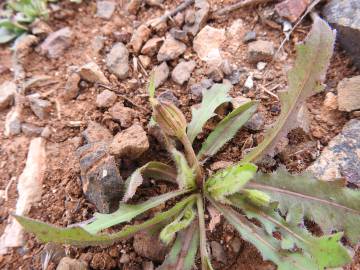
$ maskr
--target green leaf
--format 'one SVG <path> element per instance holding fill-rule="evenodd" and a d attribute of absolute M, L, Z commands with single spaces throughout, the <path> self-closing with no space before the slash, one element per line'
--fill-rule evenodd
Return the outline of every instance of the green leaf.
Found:
<path fill-rule="evenodd" d="M 175 220 L 163 228 L 163 229 L 160 234 L 160 238 L 164 243 L 168 245 L 174 238 L 176 233 L 186 228 L 191 224 L 194 219 L 196 215 L 192 205 L 189 204 Z"/>
<path fill-rule="evenodd" d="M 216 200 L 219 201 L 226 202 L 226 196 L 233 194 L 240 191 L 244 186 L 247 182 L 253 178 L 257 170 L 257 166 L 250 163 L 240 164 L 232 166 L 218 172 L 210 177 L 205 184 L 206 191 Z"/>
<path fill-rule="evenodd" d="M 21 216 L 15 216 L 16 220 L 20 223 L 27 232 L 34 233 L 41 242 L 50 242 L 62 244 L 68 244 L 78 246 L 110 245 L 118 241 L 129 237 L 142 230 L 147 229 L 168 219 L 178 214 L 188 203 L 192 203 L 196 197 L 194 194 L 177 203 L 175 206 L 168 210 L 157 214 L 152 218 L 140 224 L 134 225 L 127 225 L 119 232 L 112 234 L 92 234 L 80 227 L 61 228 L 39 221 Z"/>
<path fill-rule="evenodd" d="M 187 133 L 189 139 L 192 144 L 197 135 L 201 132 L 204 125 L 207 121 L 215 115 L 215 110 L 222 104 L 226 102 L 230 102 L 231 98 L 228 95 L 228 91 L 230 90 L 230 86 L 226 84 L 215 84 L 208 90 L 204 91 L 202 101 L 198 109 L 192 109 L 192 119 L 188 126 Z"/>
<path fill-rule="evenodd" d="M 16 33 L 10 31 L 3 27 L 0 27 L 0 44 L 3 44 L 8 42 L 14 39 L 18 36 Z"/>
<path fill-rule="evenodd" d="M 148 89 L 150 100 L 155 98 L 155 77 L 153 72 L 150 77 L 150 80 Z"/>
<path fill-rule="evenodd" d="M 246 203 L 245 198 L 240 195 L 232 195 L 229 199 L 233 205 L 243 210 L 249 219 L 255 218 L 262 223 L 269 235 L 272 235 L 276 232 L 280 232 L 282 240 L 281 245 L 282 249 L 287 249 L 291 250 L 295 248 L 301 248 L 303 252 L 308 254 L 315 262 L 319 267 L 319 269 L 323 269 L 326 267 L 339 267 L 351 262 L 351 258 L 348 252 L 342 245 L 340 241 L 343 234 L 341 233 L 319 237 L 312 236 L 305 228 L 302 224 L 294 224 L 286 222 L 278 213 L 276 207 L 255 207 Z"/>
<path fill-rule="evenodd" d="M 177 181 L 180 189 L 192 189 L 196 186 L 194 169 L 190 168 L 188 164 L 186 159 L 182 153 L 173 148 L 171 151 L 175 163 L 177 168 Z"/>
<path fill-rule="evenodd" d="M 287 136 L 288 132 L 298 125 L 297 120 L 298 113 L 305 100 L 320 90 L 322 90 L 321 83 L 325 77 L 326 71 L 332 55 L 335 38 L 335 31 L 331 30 L 327 23 L 317 17 L 314 21 L 312 29 L 305 43 L 297 46 L 297 56 L 294 67 L 290 71 L 288 75 L 289 86 L 287 91 L 279 93 L 281 104 L 281 113 L 278 119 L 272 128 L 267 131 L 262 142 L 244 157 L 243 162 L 257 161 L 262 156 L 266 154 L 273 155 L 278 152 L 276 148 L 278 142 L 282 139 Z"/>
<path fill-rule="evenodd" d="M 186 230 L 179 233 L 173 246 L 169 254 L 161 266 L 156 269 L 158 270 L 191 270 L 193 267 L 199 243 L 199 232 L 198 227 L 196 222 L 193 222 Z"/>
<path fill-rule="evenodd" d="M 146 201 L 140 204 L 135 205 L 131 205 L 123 203 L 120 203 L 118 210 L 113 213 L 109 214 L 105 214 L 97 213 L 96 212 L 94 216 L 95 220 L 88 224 L 82 227 L 91 234 L 95 234 L 100 231 L 104 229 L 108 228 L 112 226 L 131 221 L 135 217 L 152 208 L 156 207 L 161 204 L 168 200 L 184 194 L 188 192 L 188 190 L 181 190 L 179 191 L 175 191 L 153 197 Z"/>
<path fill-rule="evenodd" d="M 199 160 L 205 158 L 210 157 L 217 153 L 221 147 L 235 136 L 237 132 L 250 118 L 255 112 L 257 108 L 258 102 L 251 101 L 242 105 L 234 110 L 223 119 L 210 134 L 202 145 L 201 149 L 197 156 Z"/>
<path fill-rule="evenodd" d="M 150 162 L 139 168 L 126 180 L 125 185 L 125 193 L 123 199 L 124 203 L 125 202 L 132 198 L 136 192 L 137 188 L 143 183 L 143 177 L 149 177 L 153 178 L 157 180 L 170 181 L 168 182 L 176 183 L 176 173 L 173 168 L 163 163 L 159 162 Z"/>
<path fill-rule="evenodd" d="M 251 222 L 230 207 L 219 204 L 209 196 L 206 196 L 210 201 L 224 216 L 229 223 L 235 227 L 235 228 L 240 234 L 243 239 L 253 244 L 260 252 L 264 260 L 269 260 L 273 262 L 278 266 L 278 270 L 300 269 L 303 270 L 317 270 L 319 269 L 312 259 L 311 257 L 298 253 L 293 253 L 285 250 L 281 250 L 281 244 L 279 240 L 268 234 L 261 228 Z"/>
<path fill-rule="evenodd" d="M 351 243 L 356 244 L 360 239 L 360 191 L 346 188 L 344 181 L 321 181 L 316 179 L 307 173 L 300 175 L 292 175 L 280 168 L 279 170 L 271 174 L 267 174 L 259 173 L 255 176 L 253 181 L 248 183 L 245 187 L 256 189 L 266 193 L 274 200 L 279 202 L 279 208 L 282 214 L 287 214 L 293 216 L 297 221 L 299 218 L 299 209 L 301 210 L 304 217 L 317 223 L 326 234 L 330 234 L 333 230 L 344 231 Z"/>

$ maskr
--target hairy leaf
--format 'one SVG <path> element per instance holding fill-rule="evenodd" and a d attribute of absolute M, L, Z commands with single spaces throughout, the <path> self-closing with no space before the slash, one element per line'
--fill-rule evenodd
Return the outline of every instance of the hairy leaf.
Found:
<path fill-rule="evenodd" d="M 112 244 L 117 241 L 127 238 L 142 230 L 147 229 L 154 225 L 158 224 L 176 215 L 186 207 L 188 203 L 192 203 L 196 197 L 194 194 L 177 203 L 175 206 L 168 210 L 157 214 L 152 218 L 140 224 L 134 225 L 127 225 L 119 232 L 112 234 L 92 234 L 80 227 L 61 228 L 39 221 L 21 216 L 15 216 L 16 220 L 22 225 L 27 232 L 35 234 L 41 242 L 49 242 L 79 246 L 104 245 Z"/>
<path fill-rule="evenodd" d="M 88 224 L 82 227 L 91 234 L 95 234 L 102 230 L 118 224 L 131 221 L 135 217 L 150 209 L 155 207 L 167 201 L 168 200 L 184 194 L 189 191 L 185 190 L 181 190 L 179 191 L 175 191 L 160 195 L 152 198 L 140 204 L 134 205 L 120 203 L 118 210 L 111 214 L 107 214 L 95 213 L 95 220 Z"/>
<path fill-rule="evenodd" d="M 279 240 L 268 234 L 261 228 L 252 223 L 230 207 L 219 204 L 210 197 L 208 197 L 211 203 L 222 213 L 229 223 L 233 225 L 240 234 L 243 239 L 253 244 L 260 252 L 264 260 L 269 260 L 273 262 L 278 266 L 278 270 L 300 269 L 303 270 L 317 270 L 319 269 L 312 259 L 308 256 L 298 253 L 289 252 L 285 250 L 281 250 L 281 244 Z"/>
<path fill-rule="evenodd" d="M 176 184 L 176 173 L 173 168 L 163 163 L 159 162 L 150 162 L 139 168 L 126 180 L 125 185 L 125 193 L 123 199 L 124 203 L 125 202 L 132 198 L 135 194 L 137 189 L 143 182 L 143 177 L 150 177 L 159 180 L 168 181 Z"/>
<path fill-rule="evenodd" d="M 233 194 L 240 191 L 244 186 L 247 182 L 253 178 L 257 170 L 257 166 L 250 163 L 240 164 L 232 166 L 218 172 L 210 177 L 205 184 L 206 190 L 215 200 L 225 202 L 226 200 L 226 196 Z"/>
<path fill-rule="evenodd" d="M 311 256 L 320 269 L 324 269 L 326 267 L 340 267 L 351 261 L 349 254 L 340 242 L 343 233 L 340 233 L 318 237 L 312 236 L 303 226 L 299 226 L 299 224 L 293 224 L 283 219 L 278 213 L 276 207 L 271 207 L 263 208 L 255 207 L 246 203 L 243 196 L 239 195 L 234 195 L 229 198 L 232 204 L 244 211 L 248 218 L 255 218 L 262 223 L 269 235 L 273 235 L 277 231 L 281 233 L 281 248 L 291 250 L 297 247 L 303 249 L 301 250 Z"/>
<path fill-rule="evenodd" d="M 194 169 L 190 168 L 187 162 L 187 161 L 182 153 L 173 148 L 171 151 L 177 168 L 177 181 L 180 189 L 192 189 L 196 186 Z"/>
<path fill-rule="evenodd" d="M 170 252 L 161 266 L 156 269 L 158 270 L 191 270 L 193 267 L 199 243 L 199 231 L 197 223 L 193 222 L 186 230 L 179 233 L 173 246 Z"/>
<path fill-rule="evenodd" d="M 290 71 L 288 75 L 289 86 L 287 91 L 278 93 L 281 101 L 281 113 L 277 121 L 271 129 L 266 132 L 263 142 L 261 143 L 244 157 L 243 162 L 248 162 L 257 160 L 263 155 L 267 154 L 272 155 L 276 153 L 276 146 L 279 141 L 285 137 L 290 130 L 297 126 L 297 116 L 300 109 L 306 99 L 322 89 L 321 84 L 324 78 L 333 50 L 335 38 L 335 31 L 331 30 L 327 23 L 318 17 L 314 21 L 312 29 L 305 43 L 297 46 L 297 56 L 294 67 Z"/>
<path fill-rule="evenodd" d="M 191 224 L 194 219 L 196 215 L 192 205 L 188 205 L 182 212 L 179 216 L 177 216 L 175 220 L 163 228 L 163 229 L 160 234 L 160 238 L 164 243 L 168 245 L 174 238 L 176 233 L 186 228 Z"/>
<path fill-rule="evenodd" d="M 221 148 L 225 144 L 235 136 L 237 132 L 250 118 L 255 112 L 257 108 L 258 102 L 251 101 L 242 105 L 234 110 L 223 119 L 210 134 L 202 145 L 202 147 L 197 156 L 199 160 L 210 157 L 217 153 Z"/>
<path fill-rule="evenodd" d="M 188 126 L 187 133 L 189 139 L 192 144 L 197 135 L 201 132 L 204 125 L 209 119 L 215 116 L 215 112 L 216 108 L 222 104 L 231 100 L 228 94 L 229 89 L 230 91 L 230 87 L 226 84 L 215 84 L 208 90 L 204 91 L 202 101 L 198 109 L 192 109 L 192 119 Z"/>
<path fill-rule="evenodd" d="M 330 233 L 334 230 L 343 231 L 354 245 L 360 240 L 360 191 L 346 188 L 344 181 L 320 181 L 306 173 L 302 175 L 292 175 L 282 169 L 271 174 L 266 174 L 260 173 L 255 176 L 253 181 L 247 184 L 247 187 L 259 190 L 268 194 L 274 200 L 279 202 L 279 208 L 282 214 L 286 214 L 294 216 L 299 216 L 299 208 L 302 212 L 303 216 L 317 223 L 326 234 Z"/>

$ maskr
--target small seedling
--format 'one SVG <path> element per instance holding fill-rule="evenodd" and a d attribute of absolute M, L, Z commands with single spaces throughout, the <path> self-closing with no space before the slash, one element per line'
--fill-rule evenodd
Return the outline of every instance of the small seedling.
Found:
<path fill-rule="evenodd" d="M 19 216 L 15 217 L 26 230 L 36 234 L 40 241 L 84 246 L 91 245 L 110 244 L 156 226 L 161 228 L 160 238 L 166 245 L 172 245 L 171 251 L 158 269 L 168 270 L 173 269 L 189 270 L 193 267 L 198 249 L 201 257 L 201 269 L 206 270 L 213 269 L 210 258 L 206 237 L 205 217 L 206 205 L 212 204 L 239 233 L 243 239 L 253 244 L 260 252 L 264 260 L 272 261 L 280 270 L 299 269 L 307 270 L 339 267 L 351 262 L 350 252 L 341 244 L 341 239 L 346 236 L 349 242 L 354 245 L 360 240 L 360 192 L 346 187 L 344 181 L 321 182 L 308 174 L 293 175 L 281 169 L 271 174 L 257 173 L 257 166 L 251 162 L 258 161 L 262 155 L 275 153 L 276 143 L 294 127 L 296 117 L 306 98 L 321 90 L 321 84 L 333 51 L 335 34 L 325 22 L 316 17 L 312 29 L 305 43 L 297 47 L 297 57 L 294 68 L 289 73 L 289 89 L 280 94 L 282 109 L 281 114 L 274 125 L 265 135 L 264 140 L 237 164 L 226 168 L 210 176 L 206 175 L 202 166 L 207 158 L 216 154 L 236 133 L 252 115 L 256 111 L 257 102 L 248 102 L 235 109 L 222 120 L 206 139 L 196 156 L 192 144 L 204 125 L 214 114 L 215 109 L 222 104 L 231 100 L 228 94 L 229 86 L 216 83 L 210 90 L 203 93 L 203 99 L 199 108 L 192 111 L 193 119 L 188 125 L 182 112 L 173 104 L 155 99 L 154 79 L 151 81 L 149 89 L 154 121 L 160 126 L 165 139 L 167 149 L 173 158 L 176 168 L 160 162 L 150 162 L 135 171 L 126 182 L 126 192 L 118 210 L 111 214 L 97 214 L 88 223 L 68 228 L 59 228 L 39 221 Z M 175 183 L 179 186 L 177 190 L 157 196 L 137 205 L 125 204 L 133 196 L 145 177 Z M 146 211 L 177 197 L 180 197 L 175 205 L 145 221 L 135 225 L 125 225 L 119 232 L 112 234 L 100 233 L 105 229 L 130 221 Z M 320 237 L 312 235 L 303 224 L 305 219 L 315 221 L 325 234 Z M 184 149 L 184 155 L 175 147 L 174 140 L 180 141 Z"/>

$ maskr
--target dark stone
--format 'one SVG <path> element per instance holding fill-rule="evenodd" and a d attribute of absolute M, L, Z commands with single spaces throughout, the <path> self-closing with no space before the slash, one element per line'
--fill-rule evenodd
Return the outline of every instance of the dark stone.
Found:
<path fill-rule="evenodd" d="M 360 68 L 360 4 L 360 0 L 344 0 L 340 1 L 336 0 L 331 0 L 324 6 L 323 13 L 325 18 L 337 31 L 337 35 L 340 44 L 349 54 L 356 66 Z"/>
<path fill-rule="evenodd" d="M 261 113 L 257 113 L 253 115 L 245 125 L 246 128 L 252 131 L 259 131 L 263 129 L 265 124 L 265 120 L 263 115 Z"/>
<path fill-rule="evenodd" d="M 173 102 L 172 103 L 178 107 L 180 106 L 180 101 L 178 99 L 171 90 L 167 90 L 163 92 L 158 96 L 159 101 L 160 100 L 167 101 Z"/>

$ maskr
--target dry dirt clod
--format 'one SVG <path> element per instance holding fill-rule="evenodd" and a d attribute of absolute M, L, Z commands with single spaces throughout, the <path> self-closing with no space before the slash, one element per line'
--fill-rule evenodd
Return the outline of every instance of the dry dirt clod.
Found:
<path fill-rule="evenodd" d="M 87 264 L 84 262 L 80 260 L 72 259 L 68 257 L 63 257 L 65 258 L 62 258 L 56 269 L 57 270 L 87 270 L 88 268 Z"/>
<path fill-rule="evenodd" d="M 187 9 L 185 13 L 185 23 L 188 25 L 193 25 L 195 22 L 196 18 L 195 14 L 195 10 L 191 8 L 189 9 Z"/>
<path fill-rule="evenodd" d="M 83 80 L 94 83 L 98 83 L 109 84 L 109 82 L 108 80 L 103 73 L 98 65 L 94 62 L 90 62 L 80 67 L 79 72 L 80 75 Z"/>
<path fill-rule="evenodd" d="M 107 141 L 111 141 L 113 137 L 109 130 L 100 124 L 94 121 L 90 121 L 87 127 L 83 132 L 82 134 L 85 139 L 87 143 L 92 143 L 102 141 L 106 142 Z"/>
<path fill-rule="evenodd" d="M 143 1 L 141 0 L 130 0 L 127 5 L 127 11 L 131 14 L 136 15 Z"/>
<path fill-rule="evenodd" d="M 286 0 L 282 2 L 275 5 L 275 9 L 280 16 L 287 19 L 292 22 L 296 22 L 297 20 L 303 13 L 311 2 L 310 0 Z"/>
<path fill-rule="evenodd" d="M 126 157 L 130 159 L 135 159 L 142 155 L 146 151 L 148 150 L 149 146 L 149 142 L 146 133 L 142 127 L 138 124 L 134 124 L 129 128 L 120 132 L 120 133 L 116 134 L 110 146 L 110 153 L 114 155 L 122 157 Z"/>
<path fill-rule="evenodd" d="M 350 112 L 351 111 L 360 109 L 360 76 L 355 76 L 355 77 L 343 79 L 338 85 L 337 87 L 338 95 L 338 100 L 339 110 L 344 111 Z"/>
<path fill-rule="evenodd" d="M 67 49 L 71 46 L 73 39 L 73 33 L 72 31 L 68 26 L 50 34 L 44 41 L 40 46 L 40 53 L 50 58 L 57 58 L 61 56 L 62 56 L 66 49 Z"/>
<path fill-rule="evenodd" d="M 250 63 L 257 63 L 261 61 L 266 62 L 267 62 L 271 61 L 275 51 L 273 42 L 262 40 L 258 40 L 253 42 L 249 43 L 248 52 L 248 59 Z"/>
<path fill-rule="evenodd" d="M 158 51 L 164 40 L 162 39 L 164 38 L 154 37 L 153 37 L 146 42 L 142 48 L 141 53 L 145 55 L 152 56 L 154 56 Z"/>
<path fill-rule="evenodd" d="M 44 37 L 52 32 L 53 32 L 50 26 L 45 22 L 39 19 L 37 19 L 32 23 L 31 23 L 30 27 L 32 34 L 36 35 L 37 36 Z"/>
<path fill-rule="evenodd" d="M 125 107 L 122 102 L 118 102 L 108 110 L 111 116 L 113 119 L 114 120 L 120 123 L 122 127 L 127 128 L 131 126 L 136 115 L 136 111 L 128 107 Z"/>
<path fill-rule="evenodd" d="M 145 25 L 140 25 L 134 32 L 128 45 L 135 54 L 139 53 L 143 44 L 149 39 L 151 32 L 151 30 Z"/>
<path fill-rule="evenodd" d="M 169 68 L 166 62 L 163 62 L 163 63 L 159 65 L 154 68 L 155 86 L 157 88 L 163 84 L 166 81 L 169 76 Z"/>
<path fill-rule="evenodd" d="M 208 77 L 213 81 L 218 83 L 222 81 L 224 77 L 224 75 L 222 71 L 219 67 L 211 66 L 207 72 Z"/>
<path fill-rule="evenodd" d="M 173 81 L 180 85 L 182 85 L 187 81 L 188 81 L 190 77 L 192 72 L 195 68 L 196 66 L 196 62 L 194 61 L 182 61 L 184 62 L 180 62 L 173 70 L 171 74 L 171 77 Z"/>
<path fill-rule="evenodd" d="M 106 58 L 106 64 L 109 70 L 114 74 L 120 79 L 124 79 L 128 77 L 129 69 L 129 54 L 128 50 L 125 45 L 120 42 L 114 45 L 109 53 Z"/>
<path fill-rule="evenodd" d="M 50 102 L 46 100 L 31 96 L 28 96 L 29 104 L 30 102 L 30 107 L 33 112 L 39 119 L 43 120 L 49 117 L 49 115 L 51 111 L 51 102 Z"/>
<path fill-rule="evenodd" d="M 95 205 L 99 212 L 104 213 L 109 213 L 114 211 L 118 208 L 118 204 L 122 196 L 122 189 L 123 181 L 121 177 L 117 166 L 114 157 L 110 156 L 108 150 L 108 143 L 104 142 L 97 142 L 82 146 L 77 151 L 80 160 L 81 178 L 83 191 L 87 199 Z"/>
<path fill-rule="evenodd" d="M 106 89 L 96 96 L 96 103 L 97 107 L 102 108 L 107 108 L 112 106 L 116 102 L 117 96 L 114 92 Z"/>
<path fill-rule="evenodd" d="M 210 169 L 213 171 L 215 171 L 226 168 L 227 167 L 232 165 L 234 163 L 230 161 L 226 161 L 220 160 L 215 162 L 210 165 Z"/>
<path fill-rule="evenodd" d="M 61 94 L 61 98 L 65 101 L 69 101 L 76 98 L 78 96 L 79 92 L 79 84 L 81 79 L 79 74 L 76 72 L 71 71 L 66 82 L 64 90 Z"/>
<path fill-rule="evenodd" d="M 188 25 L 184 25 L 183 29 L 184 31 L 189 33 L 193 36 L 194 36 L 203 28 L 207 21 L 210 11 L 210 5 L 207 0 L 195 0 L 195 2 L 194 6 L 196 10 L 195 15 L 195 20 L 193 24 L 192 25 L 186 24 Z"/>
<path fill-rule="evenodd" d="M 139 60 L 142 66 L 146 69 L 150 66 L 151 62 L 151 58 L 149 56 L 143 55 L 139 55 Z"/>
<path fill-rule="evenodd" d="M 7 108 L 13 104 L 14 102 L 14 95 L 16 92 L 16 85 L 15 83 L 10 81 L 7 81 L 0 85 L 0 111 L 1 111 Z"/>
<path fill-rule="evenodd" d="M 159 62 L 172 60 L 176 59 L 185 52 L 186 48 L 185 44 L 175 39 L 169 34 L 167 34 L 166 38 L 157 55 L 157 59 Z"/>
<path fill-rule="evenodd" d="M 154 268 L 155 270 L 154 265 L 152 261 L 145 261 L 147 262 L 143 262 L 142 265 L 142 270 L 154 270 Z"/>
<path fill-rule="evenodd" d="M 113 12 L 114 12 L 116 7 L 116 3 L 112 1 L 100 0 L 102 1 L 97 1 L 97 11 L 96 15 L 101 18 L 104 19 L 109 20 L 112 16 Z"/>
<path fill-rule="evenodd" d="M 338 107 L 338 100 L 337 96 L 333 93 L 332 92 L 328 92 L 325 97 L 324 103 L 323 103 L 325 107 L 331 110 L 336 110 Z"/>
<path fill-rule="evenodd" d="M 116 261 L 112 258 L 106 253 L 96 253 L 93 257 L 90 264 L 91 268 L 98 270 L 110 270 L 115 268 L 116 266 Z"/>
<path fill-rule="evenodd" d="M 214 259 L 220 262 L 225 263 L 227 262 L 226 254 L 224 250 L 224 249 L 221 244 L 215 241 L 211 241 L 210 246 L 211 244 L 211 249 Z"/>
<path fill-rule="evenodd" d="M 147 231 L 143 231 L 139 233 L 137 233 L 134 237 L 133 246 L 136 253 L 141 256 L 149 259 L 156 262 L 162 262 L 164 259 L 168 249 L 167 248 L 160 240 L 158 236 L 154 235 L 150 235 Z"/>

